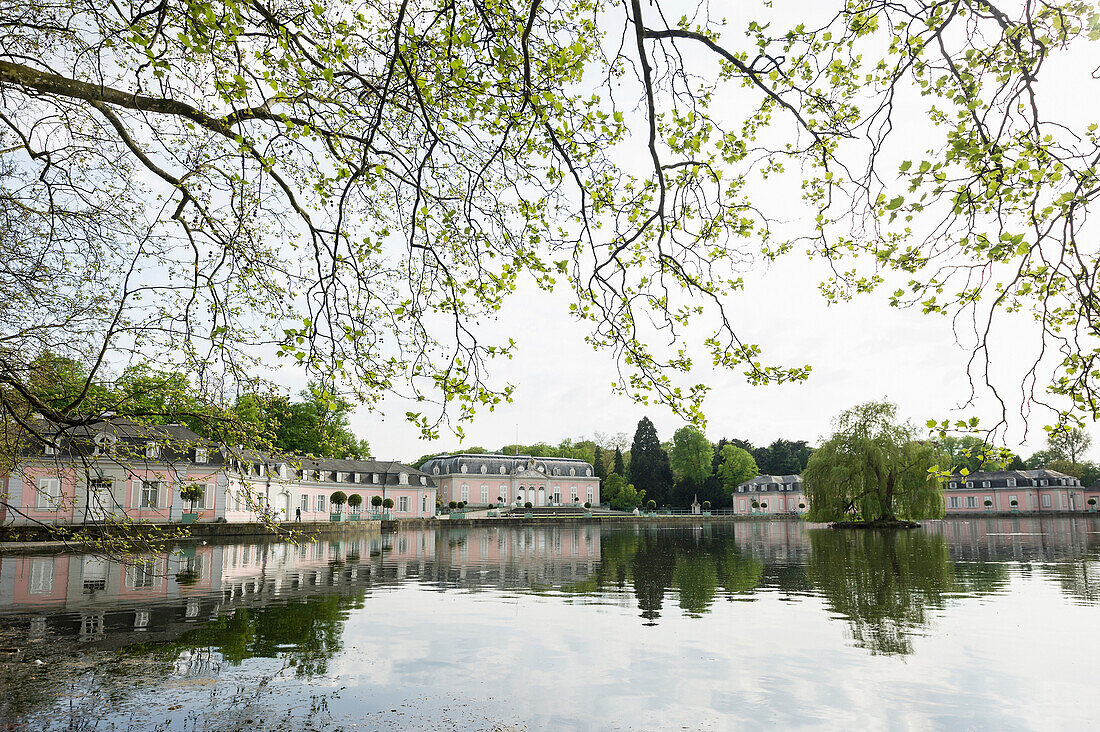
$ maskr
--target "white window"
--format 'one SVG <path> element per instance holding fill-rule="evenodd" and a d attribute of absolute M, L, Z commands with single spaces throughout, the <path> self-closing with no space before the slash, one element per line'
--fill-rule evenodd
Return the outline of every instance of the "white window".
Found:
<path fill-rule="evenodd" d="M 570 488 L 570 499 L 575 502 L 578 497 L 577 485 L 571 485 Z"/>
<path fill-rule="evenodd" d="M 135 630 L 144 630 L 148 627 L 150 619 L 150 612 L 145 610 L 135 611 L 135 617 L 134 626 Z"/>
<path fill-rule="evenodd" d="M 983 488 L 987 488 L 990 487 L 990 481 L 982 481 L 982 486 Z"/>
<path fill-rule="evenodd" d="M 977 508 L 977 500 L 976 496 L 971 495 L 966 497 L 966 508 Z"/>
<path fill-rule="evenodd" d="M 158 501 L 160 485 L 159 481 L 154 481 L 142 480 L 141 487 L 139 508 L 158 508 Z"/>
<path fill-rule="evenodd" d="M 743 499 L 739 499 L 739 510 L 744 511 L 746 508 L 746 503 L 745 499 L 741 498 Z"/>
<path fill-rule="evenodd" d="M 1042 479 L 1039 481 L 1039 485 L 1042 486 L 1047 486 L 1047 484 L 1048 484 L 1046 479 Z"/>
<path fill-rule="evenodd" d="M 959 508 L 959 496 L 949 496 L 949 508 Z"/>
<path fill-rule="evenodd" d="M 54 559 L 51 557 L 36 557 L 31 560 L 29 593 L 34 594 L 47 594 L 52 593 L 54 580 Z"/>
<path fill-rule="evenodd" d="M 204 464 L 208 462 L 208 453 L 206 449 L 202 448 L 196 448 L 195 453 L 195 463 L 200 464 Z"/>
<path fill-rule="evenodd" d="M 993 504 L 993 500 L 991 495 L 985 495 L 983 501 L 983 505 L 988 502 L 991 506 Z"/>
<path fill-rule="evenodd" d="M 48 456 L 52 456 L 56 454 L 56 449 L 54 445 L 50 443 L 46 443 L 44 446 L 44 454 Z"/>
<path fill-rule="evenodd" d="M 372 483 L 377 484 L 379 483 L 379 474 L 377 473 L 373 473 L 372 476 Z"/>
<path fill-rule="evenodd" d="M 315 503 L 315 512 L 323 513 L 325 509 L 325 495 L 317 495 Z"/>
<path fill-rule="evenodd" d="M 502 475 L 506 473 L 506 469 L 505 466 L 501 465 L 499 469 L 499 473 Z"/>
<path fill-rule="evenodd" d="M 481 504 L 489 504 L 489 488 L 487 484 L 482 484 L 480 489 L 481 495 Z"/>
<path fill-rule="evenodd" d="M 159 585 L 158 560 L 151 558 L 137 559 L 127 567 L 126 580 L 127 586 L 133 589 L 150 588 Z"/>
<path fill-rule="evenodd" d="M 406 514 L 409 510 L 409 498 L 406 496 L 400 496 L 398 500 L 398 511 Z"/>
<path fill-rule="evenodd" d="M 974 485 L 972 481 L 969 481 L 965 482 L 965 488 L 969 489 L 973 489 Z"/>
<path fill-rule="evenodd" d="M 483 474 L 487 474 L 487 466 L 483 463 L 480 468 L 480 472 Z"/>
<path fill-rule="evenodd" d="M 1018 500 L 1016 495 L 1010 495 L 1009 498 L 1009 503 L 1010 507 L 1014 507 L 1018 505 Z"/>
<path fill-rule="evenodd" d="M 212 509 L 215 507 L 216 491 L 216 485 L 212 483 L 205 484 L 202 501 L 202 505 L 204 509 Z"/>
<path fill-rule="evenodd" d="M 336 482 L 344 482 L 346 474 L 343 472 L 337 472 L 336 475 Z"/>
<path fill-rule="evenodd" d="M 57 508 L 61 497 L 60 484 L 60 479 L 56 478 L 39 478 L 37 481 L 37 487 L 35 508 L 41 510 L 49 510 Z"/>
<path fill-rule="evenodd" d="M 469 488 L 468 484 L 462 484 L 460 491 L 460 500 L 468 502 L 469 498 Z"/>
<path fill-rule="evenodd" d="M 503 503 L 509 503 L 509 492 L 507 484 L 500 484 L 498 491 L 499 495 L 498 496 Z"/>
<path fill-rule="evenodd" d="M 1047 508 L 1051 507 L 1051 498 L 1050 494 L 1042 494 L 1042 506 Z"/>
<path fill-rule="evenodd" d="M 956 489 L 957 487 L 957 482 L 953 481 L 949 483 L 949 489 Z"/>
<path fill-rule="evenodd" d="M 145 446 L 145 457 L 148 459 L 153 459 L 159 457 L 160 452 L 159 449 L 159 445 L 155 442 L 147 442 Z"/>
<path fill-rule="evenodd" d="M 467 464 L 463 463 L 460 467 L 460 472 L 462 473 L 466 473 L 468 472 L 468 468 Z"/>
<path fill-rule="evenodd" d="M 591 486 L 587 488 L 587 497 L 586 499 L 588 503 L 594 503 L 594 490 Z"/>
<path fill-rule="evenodd" d="M 1007 487 L 1016 487 L 1016 478 L 1008 478 L 1006 482 Z"/>
<path fill-rule="evenodd" d="M 570 476 L 574 476 L 576 475 L 576 471 L 575 467 L 571 467 L 570 470 Z"/>
<path fill-rule="evenodd" d="M 408 473 L 399 473 L 399 484 L 404 485 L 408 485 Z"/>

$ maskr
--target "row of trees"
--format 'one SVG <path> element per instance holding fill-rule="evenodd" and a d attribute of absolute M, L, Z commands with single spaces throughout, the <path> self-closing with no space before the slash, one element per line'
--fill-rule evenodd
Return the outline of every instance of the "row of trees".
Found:
<path fill-rule="evenodd" d="M 139 362 L 126 368 L 111 380 L 95 380 L 80 361 L 44 352 L 33 363 L 35 377 L 31 385 L 33 401 L 44 406 L 46 413 L 61 411 L 74 400 L 82 399 L 93 415 L 118 414 L 149 424 L 182 423 L 204 437 L 226 442 L 294 454 L 333 457 L 371 454 L 368 442 L 357 437 L 348 426 L 353 405 L 347 399 L 334 395 L 318 380 L 312 380 L 296 399 L 278 393 L 245 392 L 225 407 L 212 411 L 182 374 L 160 370 L 145 362 Z"/>
<path fill-rule="evenodd" d="M 661 443 L 653 424 L 646 416 L 638 424 L 628 457 L 627 479 L 648 500 L 653 500 L 659 505 L 686 507 L 694 500 L 709 501 L 716 506 L 728 506 L 736 486 L 760 474 L 797 474 L 803 470 L 813 450 L 804 441 L 794 442 L 781 439 L 766 447 L 756 448 L 747 440 L 722 438 L 716 443 L 711 443 L 702 430 L 692 425 L 686 425 L 678 429 L 669 443 Z"/>

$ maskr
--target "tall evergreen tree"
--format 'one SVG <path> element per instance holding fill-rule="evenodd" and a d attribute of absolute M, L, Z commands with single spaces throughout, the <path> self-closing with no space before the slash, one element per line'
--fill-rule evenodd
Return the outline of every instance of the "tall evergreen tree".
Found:
<path fill-rule="evenodd" d="M 603 449 L 598 445 L 594 446 L 593 459 L 594 474 L 603 483 L 606 479 L 608 474 Z"/>
<path fill-rule="evenodd" d="M 622 453 L 620 448 L 616 446 L 613 467 L 613 472 L 623 476 L 626 476 L 626 469 Z"/>
<path fill-rule="evenodd" d="M 669 457 L 666 451 L 662 448 L 654 425 L 647 417 L 643 417 L 638 424 L 631 449 L 631 458 L 629 470 L 630 482 L 640 491 L 644 490 L 647 500 L 654 500 L 659 505 L 667 503 L 673 480 Z"/>

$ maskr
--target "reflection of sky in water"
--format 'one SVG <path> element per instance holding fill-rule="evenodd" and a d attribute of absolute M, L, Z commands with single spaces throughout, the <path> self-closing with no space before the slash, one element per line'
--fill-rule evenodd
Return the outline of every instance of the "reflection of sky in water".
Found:
<path fill-rule="evenodd" d="M 945 521 L 895 536 L 810 530 L 794 522 L 749 523 L 688 529 L 580 528 L 425 531 L 307 549 L 239 545 L 210 547 L 203 559 L 181 558 L 200 571 L 201 581 L 179 586 L 169 563 L 158 596 L 117 565 L 89 596 L 76 570 L 57 567 L 54 605 L 35 604 L 28 582 L 47 587 L 43 566 L 5 556 L 0 565 L 0 603 L 6 643 L 45 618 L 47 642 L 26 642 L 25 651 L 46 656 L 45 672 L 23 664 L 6 664 L 5 674 L 69 676 L 98 694 L 79 703 L 112 696 L 115 721 L 152 712 L 180 728 L 199 709 L 212 730 L 242 714 L 292 728 L 303 720 L 334 728 L 359 721 L 365 728 L 485 728 L 511 724 L 553 729 L 729 729 L 750 727 L 1007 728 L 1087 727 L 1094 661 L 1100 651 L 1097 627 L 1097 518 Z M 67 706 L 65 686 L 47 684 L 37 709 Z M 80 643 L 87 614 L 102 615 L 101 633 Z M 66 672 L 62 658 L 112 659 Z M 145 629 L 132 627 L 140 612 L 149 613 Z M 9 707 L 0 709 L 14 720 L 27 711 Z M 276 678 L 256 693 L 263 676 Z"/>

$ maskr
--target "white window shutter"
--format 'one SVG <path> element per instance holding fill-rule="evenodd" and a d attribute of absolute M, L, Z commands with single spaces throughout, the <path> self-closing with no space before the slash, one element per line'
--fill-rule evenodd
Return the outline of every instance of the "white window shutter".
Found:
<path fill-rule="evenodd" d="M 215 484 L 206 484 L 204 492 L 204 509 L 213 509 L 215 505 Z"/>
<path fill-rule="evenodd" d="M 141 491 L 141 481 L 135 479 L 132 483 L 132 497 L 131 506 L 135 508 L 140 507 Z"/>
<path fill-rule="evenodd" d="M 165 481 L 161 481 L 158 485 L 157 496 L 158 508 L 166 508 L 168 504 L 168 496 L 172 489 L 172 485 Z"/>

